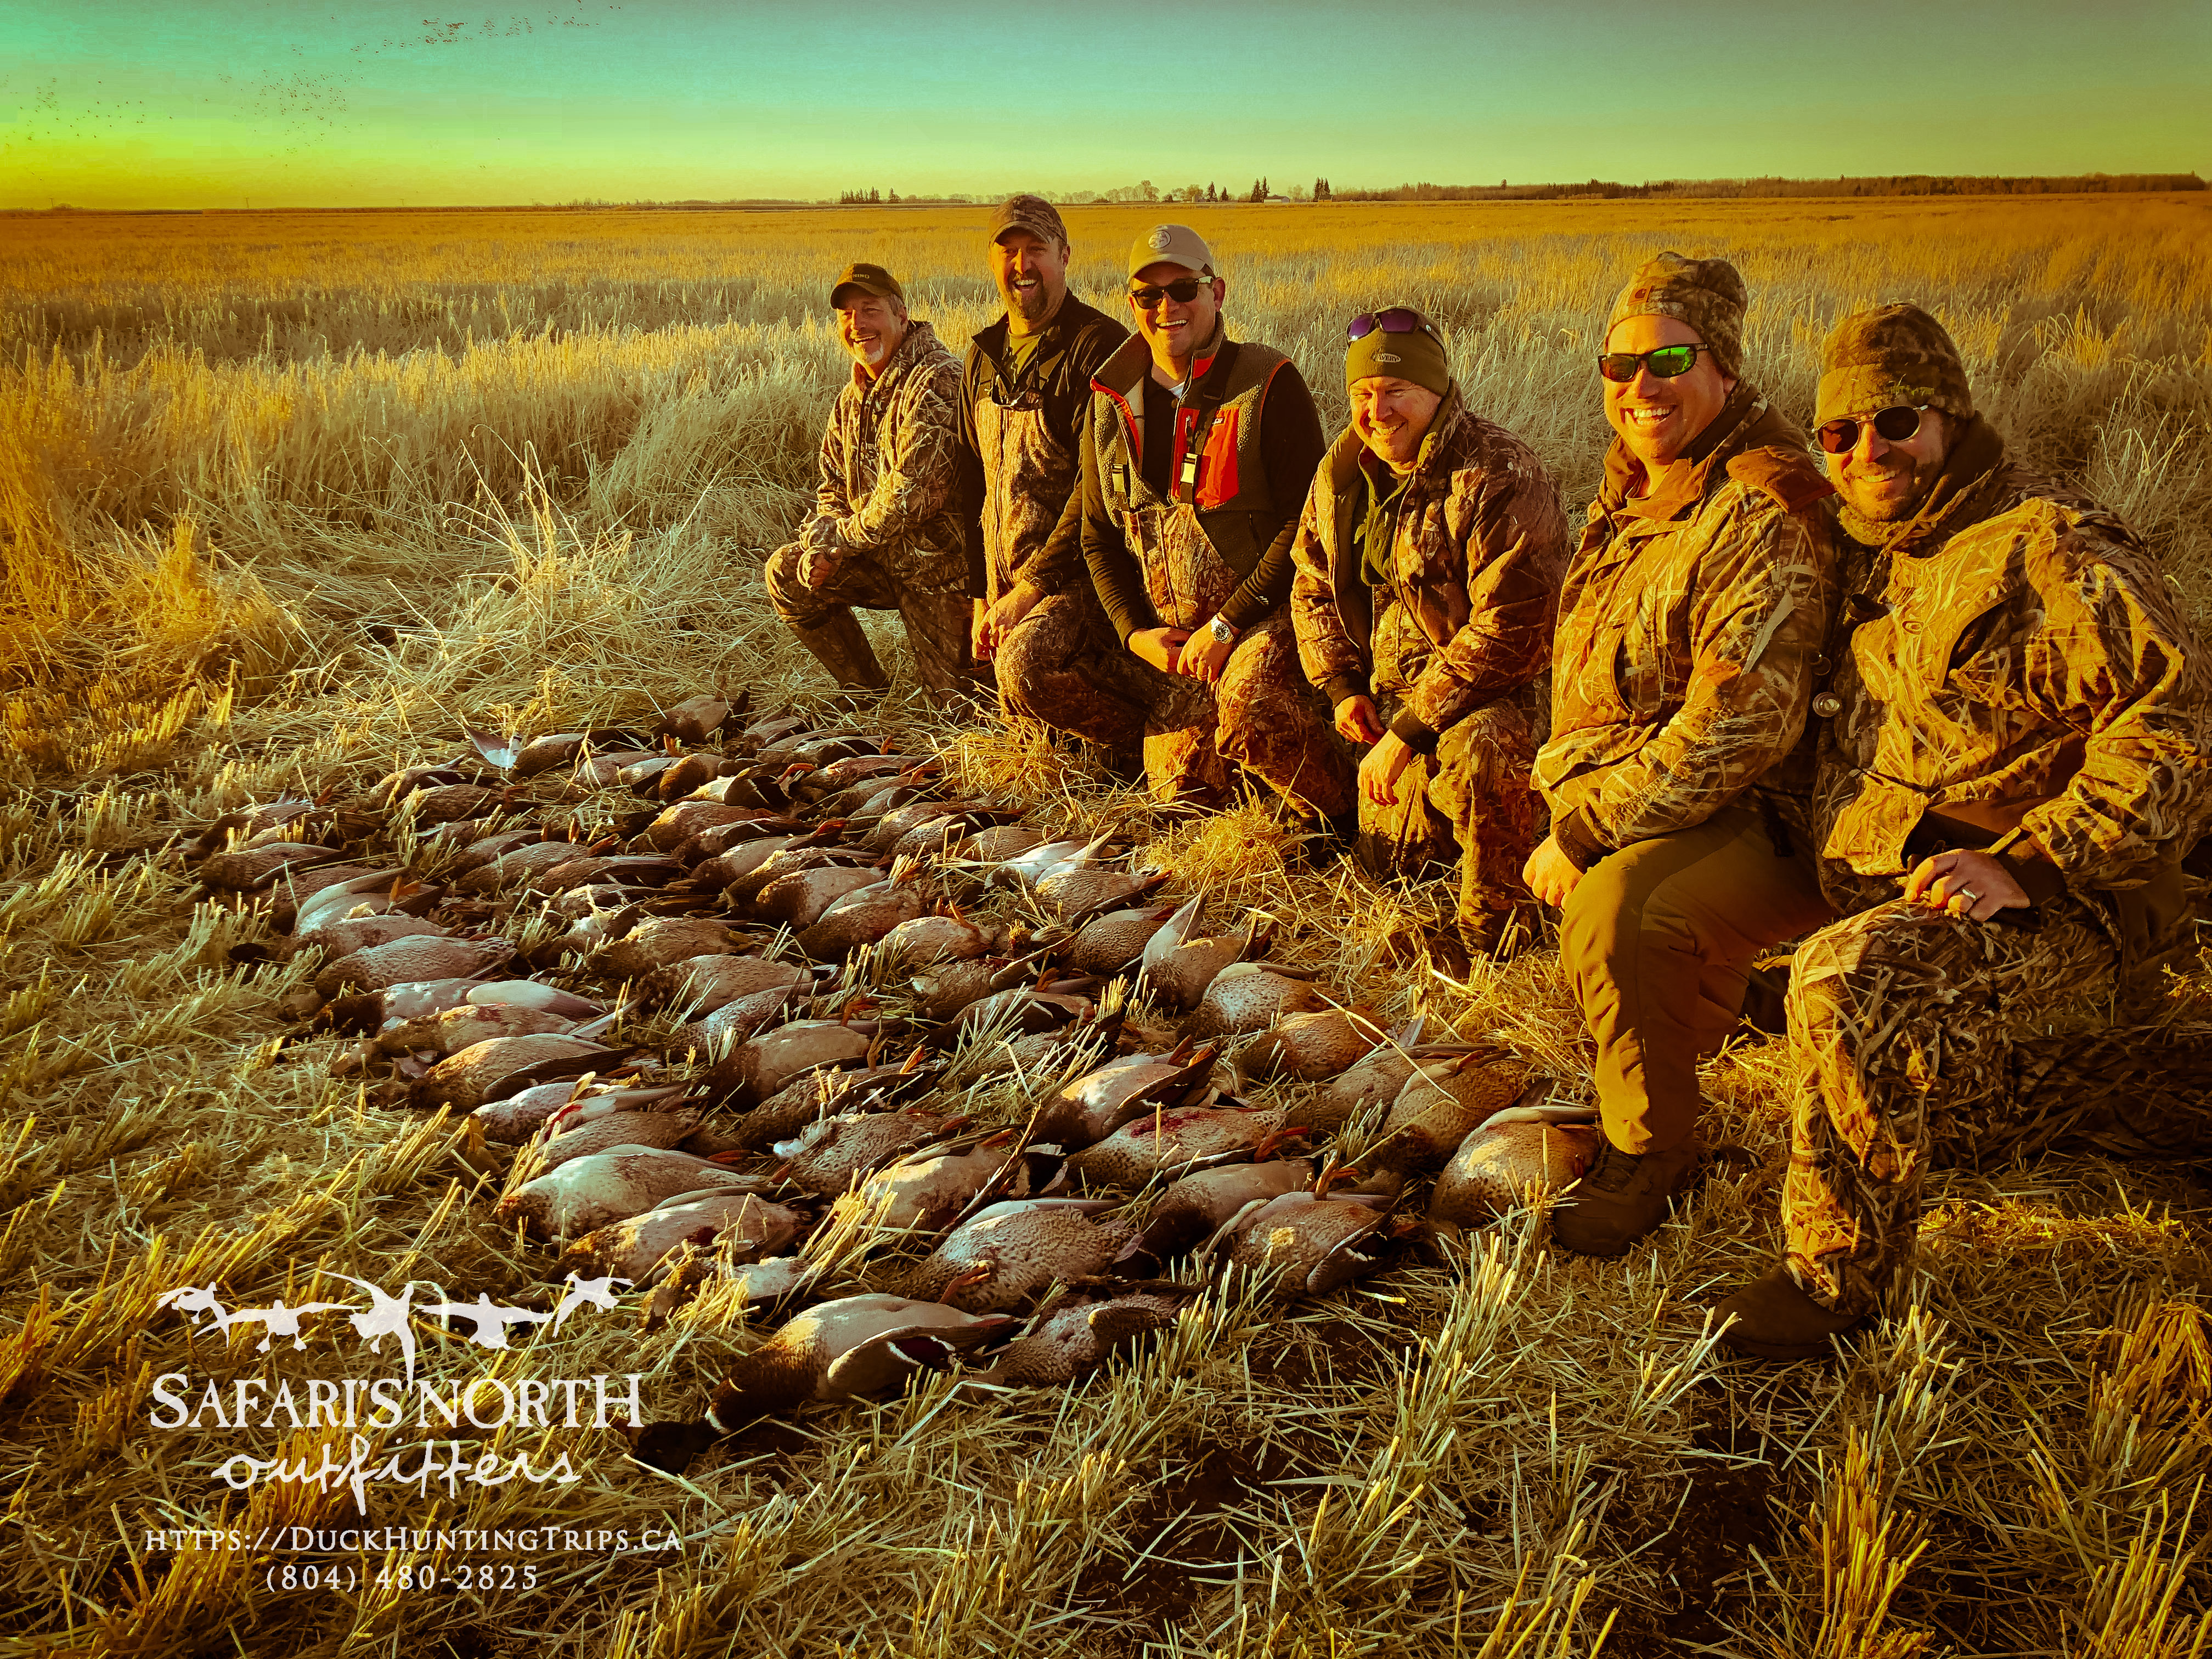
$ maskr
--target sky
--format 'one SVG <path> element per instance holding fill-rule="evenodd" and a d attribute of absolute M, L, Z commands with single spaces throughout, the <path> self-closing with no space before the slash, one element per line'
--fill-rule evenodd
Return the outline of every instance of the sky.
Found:
<path fill-rule="evenodd" d="M 0 209 L 414 205 L 825 197 L 869 187 L 908 194 L 1101 191 L 1136 183 L 1359 185 L 1894 173 L 2212 173 L 2212 5 L 2196 0 L 1694 0 L 1320 6 L 1293 0 L 1126 0 L 1073 10 L 1048 4 L 752 4 L 738 0 L 478 0 L 465 15 L 449 0 L 358 0 L 341 10 L 306 0 L 0 0 Z"/>

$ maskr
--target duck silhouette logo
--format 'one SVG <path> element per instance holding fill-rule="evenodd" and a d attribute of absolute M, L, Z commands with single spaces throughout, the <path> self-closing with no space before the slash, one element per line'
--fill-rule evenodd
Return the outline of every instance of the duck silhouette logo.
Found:
<path fill-rule="evenodd" d="M 473 1302 L 415 1302 L 418 1285 L 446 1296 L 443 1287 L 434 1281 L 408 1280 L 396 1296 L 369 1282 L 341 1273 L 330 1274 L 366 1291 L 371 1301 L 367 1308 L 340 1302 L 313 1302 L 292 1307 L 280 1297 L 266 1307 L 229 1309 L 221 1301 L 216 1285 L 177 1286 L 161 1294 L 155 1305 L 185 1313 L 192 1331 L 205 1329 L 227 1340 L 234 1327 L 259 1325 L 264 1332 L 253 1351 L 268 1353 L 277 1339 L 289 1337 L 295 1351 L 307 1347 L 302 1319 L 326 1311 L 345 1311 L 349 1323 L 371 1352 L 380 1352 L 384 1337 L 393 1337 L 404 1359 L 407 1382 L 412 1386 L 416 1348 L 414 1319 L 418 1315 L 438 1319 L 447 1331 L 454 1316 L 471 1321 L 473 1329 L 469 1340 L 487 1349 L 508 1350 L 507 1327 L 548 1324 L 556 1334 L 570 1316 L 586 1304 L 613 1312 L 618 1306 L 615 1285 L 629 1286 L 631 1279 L 612 1276 L 586 1279 L 570 1271 L 558 1302 L 550 1311 L 496 1303 L 483 1292 Z"/>

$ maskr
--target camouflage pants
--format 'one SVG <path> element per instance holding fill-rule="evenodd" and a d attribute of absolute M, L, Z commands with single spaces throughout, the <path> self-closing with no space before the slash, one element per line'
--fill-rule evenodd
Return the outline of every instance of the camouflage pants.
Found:
<path fill-rule="evenodd" d="M 897 611 L 902 618 L 918 679 L 934 690 L 953 690 L 974 675 L 969 647 L 971 605 L 961 590 L 917 590 L 902 581 L 878 556 L 859 553 L 848 554 L 823 586 L 810 588 L 799 576 L 804 546 L 792 543 L 769 556 L 763 575 L 773 609 L 842 685 L 881 688 L 890 684 L 853 611 L 853 607 Z"/>
<path fill-rule="evenodd" d="M 1217 684 L 1161 672 L 1133 657 L 1146 708 L 1143 750 L 1148 781 L 1155 799 L 1222 807 L 1234 799 L 1234 773 L 1240 767 L 1263 780 L 1301 811 L 1325 818 L 1351 815 L 1355 801 L 1350 767 L 1334 738 L 1319 698 L 1303 677 L 1287 608 L 1279 606 L 1237 640 Z"/>
<path fill-rule="evenodd" d="M 1849 1316 L 1873 1312 L 1912 1251 L 1927 1170 L 1939 1166 L 1985 1169 L 2048 1150 L 2096 1151 L 2119 1157 L 2171 1158 L 2212 1152 L 2212 1033 L 2199 1028 L 2112 1023 L 2117 952 L 2097 918 L 2075 897 L 2064 896 L 2039 906 L 2036 929 L 1964 921 L 1898 899 L 1841 920 L 1809 939 L 1794 955 L 1788 1004 L 1791 1057 L 1800 1081 L 1782 1209 L 1793 1277 L 1818 1301 Z"/>
<path fill-rule="evenodd" d="M 1613 1145 L 1634 1154 L 1678 1148 L 1694 1134 L 1703 1103 L 1698 1063 L 1719 1048 L 1737 1026 L 1752 963 L 1771 947 L 1835 919 L 1809 860 L 1779 850 L 1764 812 L 1739 804 L 1692 828 L 1640 842 L 1607 855 L 1583 874 L 1564 905 L 1560 927 L 1560 964 L 1597 1048 L 1593 1070 L 1604 1128 Z"/>
<path fill-rule="evenodd" d="M 1145 733 L 1146 689 L 1135 671 L 1145 665 L 1117 644 L 1094 591 L 1086 581 L 1081 587 L 1047 596 L 1006 635 L 994 653 L 994 663 L 1002 704 L 1008 712 L 1109 748 L 1137 745 Z"/>
<path fill-rule="evenodd" d="M 1480 709 L 1443 734 L 1434 756 L 1414 756 L 1399 778 L 1396 805 L 1382 806 L 1362 797 L 1358 804 L 1360 832 L 1395 877 L 1413 881 L 1457 860 L 1459 869 L 1458 921 L 1468 931 L 1495 929 L 1501 917 L 1533 904 L 1521 873 L 1537 842 L 1540 805 L 1529 783 L 1534 750 L 1526 716 L 1510 702 L 1500 702 Z M 1386 726 L 1396 712 L 1394 702 L 1384 701 L 1380 711 Z"/>

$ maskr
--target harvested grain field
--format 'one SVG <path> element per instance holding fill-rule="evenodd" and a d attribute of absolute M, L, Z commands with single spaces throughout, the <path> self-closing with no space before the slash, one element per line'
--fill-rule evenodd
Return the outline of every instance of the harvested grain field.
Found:
<path fill-rule="evenodd" d="M 1778 1043 L 1735 1046 L 1709 1066 L 1715 1137 L 1741 1146 L 1650 1247 L 1614 1265 L 1548 1254 L 1528 1208 L 1320 1298 L 1218 1291 L 1073 1389 L 1006 1389 L 933 1373 L 883 1402 L 820 1405 L 726 1443 L 677 1476 L 646 1468 L 585 1401 L 577 1427 L 359 1431 L 381 1460 L 428 1440 L 577 1478 L 373 1485 L 225 1482 L 227 1459 L 348 1460 L 349 1431 L 309 1423 L 309 1382 L 400 1374 L 339 1311 L 222 1331 L 160 1298 L 198 1285 L 229 1310 L 362 1302 L 352 1282 L 550 1308 L 551 1252 L 493 1214 L 507 1170 L 456 1118 L 386 1103 L 375 1081 L 332 1069 L 348 1045 L 287 1015 L 313 963 L 255 961 L 268 918 L 204 896 L 185 848 L 225 812 L 283 795 L 351 800 L 392 769 L 454 757 L 466 722 L 504 734 L 641 724 L 713 690 L 848 719 L 767 611 L 758 570 L 810 498 L 815 442 L 843 368 L 822 290 L 847 259 L 885 262 L 950 342 L 990 319 L 980 209 L 753 213 L 18 216 L 0 249 L 0 538 L 8 629 L 0 872 L 0 1426 L 7 1449 L 0 1653 L 539 1655 L 1620 1656 L 2199 1655 L 2209 1641 L 2202 1479 L 2212 1466 L 2207 1188 L 2196 1172 L 2073 1158 L 1936 1183 L 1910 1297 L 1838 1366 L 1760 1370 L 1715 1352 L 1704 1310 L 1774 1255 L 1788 1082 Z M 1604 304 L 1632 260 L 1665 246 L 1736 258 L 1752 289 L 1747 373 L 1802 418 L 1826 324 L 1859 304 L 1917 298 L 1948 321 L 1995 421 L 2026 457 L 2084 485 L 2150 538 L 2201 624 L 2212 611 L 2212 216 L 2201 198 L 1189 209 L 1225 259 L 1231 331 L 1290 350 L 1340 422 L 1341 319 L 1361 307 L 1417 303 L 1444 325 L 1469 399 L 1536 445 L 1576 507 L 1591 493 L 1604 432 L 1589 359 Z M 889 701 L 849 717 L 1069 836 L 1108 831 L 1224 922 L 1257 911 L 1332 998 L 1512 1050 L 1563 1101 L 1589 1097 L 1587 1057 L 1547 950 L 1455 981 L 1396 946 L 1449 899 L 1297 868 L 1273 820 L 1255 808 L 1200 821 L 1156 811 L 1036 732 L 950 722 L 902 678 Z M 635 1293 L 480 1347 L 453 1317 L 414 1320 L 413 1377 L 638 1381 L 647 1418 L 684 1418 L 774 1324 L 710 1294 L 647 1331 Z M 1145 209 L 1072 210 L 1075 287 L 1097 300 Z M 972 1071 L 962 1103 L 986 1127 L 1024 1123 L 1052 1079 Z M 884 1289 L 914 1255 L 860 1255 L 848 1232 L 817 1250 L 846 1289 Z M 553 803 L 595 834 L 636 802 L 607 789 Z M 293 1553 L 286 1528 L 410 1531 Z M 979 921 L 1024 920 L 1019 896 L 994 890 Z M 375 844 L 424 868 L 410 827 Z M 896 1015 L 898 982 L 851 981 Z M 238 1383 L 269 1379 L 245 1427 Z M 298 1390 L 301 1427 L 266 1402 Z"/>

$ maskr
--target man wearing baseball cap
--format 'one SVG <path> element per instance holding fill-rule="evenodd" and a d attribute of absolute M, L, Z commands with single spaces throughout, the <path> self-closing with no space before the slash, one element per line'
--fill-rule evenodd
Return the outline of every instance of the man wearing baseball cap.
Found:
<path fill-rule="evenodd" d="M 1369 847 L 1389 847 L 1397 872 L 1410 876 L 1455 848 L 1460 860 L 1459 942 L 1464 951 L 1498 955 L 1533 931 L 1521 870 L 1536 842 L 1530 769 L 1544 713 L 1539 701 L 1570 538 L 1553 480 L 1533 451 L 1509 431 L 1469 410 L 1454 381 L 1442 337 L 1418 310 L 1396 306 L 1352 319 L 1346 360 L 1352 421 L 1317 469 L 1292 549 L 1295 574 L 1290 605 L 1304 671 L 1331 702 L 1339 734 L 1370 747 L 1358 771 L 1360 827 Z M 1464 954 L 1437 938 L 1448 965 L 1465 973 Z"/>
<path fill-rule="evenodd" d="M 1801 856 L 1810 785 L 1810 750 L 1798 753 L 1833 596 L 1832 493 L 1795 427 L 1742 376 L 1744 285 L 1731 264 L 1666 252 L 1641 265 L 1613 303 L 1597 366 L 1615 439 L 1565 582 L 1553 658 L 1552 729 L 1534 769 L 1553 823 L 1526 867 L 1534 894 L 1562 909 L 1560 962 L 1595 1045 L 1595 1080 L 1605 1139 L 1591 1170 L 1552 1212 L 1553 1240 L 1582 1254 L 1616 1258 L 1658 1225 L 1697 1169 L 1700 1061 L 1736 1028 L 1754 957 L 1831 916 Z"/>
<path fill-rule="evenodd" d="M 2160 969 L 2192 933 L 2180 863 L 2212 816 L 2212 668 L 2154 555 L 2112 514 L 2009 459 L 2002 439 L 1978 412 L 1958 351 L 1943 326 L 1917 306 L 1894 303 L 1844 318 L 1825 342 L 1815 420 L 1841 497 L 1845 604 L 1830 653 L 1833 673 L 1816 693 L 1820 884 L 1844 915 L 1793 953 L 1788 1041 L 1799 1085 L 1783 1201 L 1785 1260 L 1721 1304 L 1723 1343 L 1763 1358 L 1812 1357 L 1878 1309 L 1915 1246 L 1925 1173 L 1932 1167 L 1989 1168 L 2051 1148 L 2145 1158 L 2202 1158 L 2212 1146 L 2212 1027 L 2154 1017 L 2166 988 Z"/>
<path fill-rule="evenodd" d="M 1273 787 L 1309 829 L 1349 840 L 1357 823 L 1350 767 L 1329 733 L 1325 711 L 1298 670 L 1286 599 L 1297 514 L 1325 447 L 1313 401 L 1296 368 L 1279 351 L 1229 339 L 1221 317 L 1225 289 L 1206 243 L 1188 225 L 1158 224 L 1137 237 L 1128 262 L 1128 300 L 1137 331 L 1096 373 L 1082 440 L 1081 540 L 1105 614 L 1146 688 L 1145 766 L 1155 797 L 1218 806 L 1231 802 L 1240 766 Z"/>
<path fill-rule="evenodd" d="M 1058 210 L 1038 196 L 1017 193 L 1000 204 L 990 219 L 989 264 L 1006 308 L 1002 317 L 973 337 L 965 357 L 961 392 L 962 441 L 977 479 L 969 574 L 974 654 L 994 665 L 1002 706 L 1009 712 L 1087 738 L 1116 753 L 1120 767 L 1134 769 L 1144 728 L 1143 688 L 1109 629 L 1084 560 L 1079 519 L 1066 512 L 1080 480 L 1079 440 L 1093 374 L 1128 336 L 1126 327 L 1067 291 L 1070 241 Z"/>
<path fill-rule="evenodd" d="M 973 510 L 964 500 L 960 435 L 960 367 L 926 322 L 909 319 L 901 284 L 880 265 L 854 262 L 841 273 L 830 291 L 842 341 L 854 361 L 849 383 L 839 392 L 821 446 L 817 503 L 795 541 L 769 556 L 763 575 L 775 611 L 842 686 L 884 690 L 890 684 L 853 611 L 854 606 L 900 612 L 921 683 L 939 691 L 955 688 L 969 672 L 967 525 Z"/>

